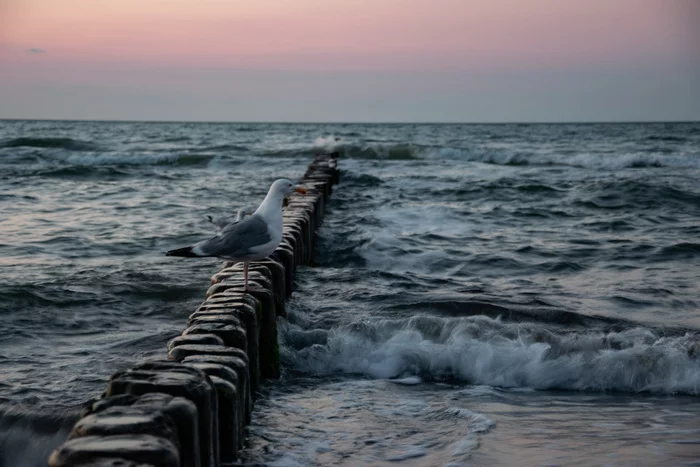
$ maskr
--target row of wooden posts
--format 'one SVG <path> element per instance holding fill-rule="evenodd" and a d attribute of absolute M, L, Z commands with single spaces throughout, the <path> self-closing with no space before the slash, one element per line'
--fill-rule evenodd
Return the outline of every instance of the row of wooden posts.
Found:
<path fill-rule="evenodd" d="M 334 184 L 338 182 L 337 153 L 316 155 L 301 181 L 308 192 L 304 195 L 292 195 L 284 209 L 284 231 L 282 243 L 268 259 L 250 263 L 250 280 L 257 290 L 244 294 L 242 264 L 228 265 L 213 277 L 205 301 L 189 316 L 186 329 L 168 343 L 167 358 L 144 362 L 111 376 L 102 397 L 86 404 L 67 441 L 54 450 L 49 460 L 49 467 L 180 467 L 214 467 L 235 463 L 244 440 L 244 428 L 250 421 L 258 389 L 264 380 L 280 377 L 280 358 L 277 334 L 277 317 L 286 315 L 284 302 L 292 293 L 296 266 L 310 264 L 315 241 L 315 230 L 320 223 Z"/>

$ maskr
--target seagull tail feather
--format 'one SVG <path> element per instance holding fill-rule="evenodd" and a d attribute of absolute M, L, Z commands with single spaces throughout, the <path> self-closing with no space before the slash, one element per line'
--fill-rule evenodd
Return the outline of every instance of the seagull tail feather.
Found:
<path fill-rule="evenodd" d="M 193 246 L 188 246 L 190 247 L 186 247 L 167 251 L 166 256 L 189 257 L 199 257 L 200 255 L 195 254 L 193 251 Z"/>

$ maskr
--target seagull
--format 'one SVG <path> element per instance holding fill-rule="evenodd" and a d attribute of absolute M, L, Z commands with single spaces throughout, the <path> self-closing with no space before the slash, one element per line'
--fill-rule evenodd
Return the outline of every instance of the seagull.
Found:
<path fill-rule="evenodd" d="M 191 246 L 168 251 L 165 256 L 191 257 L 216 257 L 236 263 L 243 262 L 244 266 L 244 292 L 254 290 L 248 286 L 248 262 L 263 259 L 273 253 L 282 239 L 283 229 L 283 220 L 282 205 L 285 198 L 295 192 L 306 194 L 306 189 L 300 186 L 296 186 L 290 181 L 286 179 L 279 179 L 272 184 L 264 200 L 252 215 L 228 224 L 215 237 L 201 241 Z"/>

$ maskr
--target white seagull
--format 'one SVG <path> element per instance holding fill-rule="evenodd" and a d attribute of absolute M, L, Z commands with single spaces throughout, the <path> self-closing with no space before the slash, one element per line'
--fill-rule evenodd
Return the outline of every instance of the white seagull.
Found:
<path fill-rule="evenodd" d="M 283 229 L 283 219 L 282 206 L 285 198 L 296 191 L 305 195 L 306 191 L 302 186 L 296 186 L 290 181 L 286 179 L 279 179 L 272 184 L 264 200 L 252 215 L 226 225 L 219 234 L 212 238 L 201 241 L 191 246 L 168 251 L 166 256 L 193 257 L 215 257 L 234 262 L 244 262 L 244 290 L 249 292 L 248 281 L 248 262 L 263 259 L 273 253 L 282 239 Z"/>

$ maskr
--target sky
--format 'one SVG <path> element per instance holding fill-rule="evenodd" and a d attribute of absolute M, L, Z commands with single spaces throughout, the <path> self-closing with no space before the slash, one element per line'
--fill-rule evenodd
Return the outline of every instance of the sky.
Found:
<path fill-rule="evenodd" d="M 700 0 L 145 0 L 0 0 L 0 118 L 215 121 L 486 122 L 636 121 L 700 120 Z"/>

